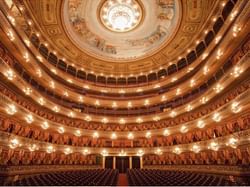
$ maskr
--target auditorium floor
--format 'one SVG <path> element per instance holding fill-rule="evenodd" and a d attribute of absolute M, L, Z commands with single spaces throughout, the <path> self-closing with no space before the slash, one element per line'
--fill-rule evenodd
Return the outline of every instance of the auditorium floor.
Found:
<path fill-rule="evenodd" d="M 119 174 L 118 179 L 117 186 L 128 186 L 128 184 L 127 175 L 125 174 Z"/>

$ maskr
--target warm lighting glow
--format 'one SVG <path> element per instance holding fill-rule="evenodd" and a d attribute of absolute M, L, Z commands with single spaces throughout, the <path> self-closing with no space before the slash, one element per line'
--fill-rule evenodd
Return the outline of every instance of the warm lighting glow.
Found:
<path fill-rule="evenodd" d="M 209 70 L 209 69 L 206 65 L 203 69 L 203 74 L 206 75 L 208 74 Z"/>
<path fill-rule="evenodd" d="M 124 153 L 124 150 L 121 150 L 121 152 L 119 152 L 118 156 L 126 156 L 127 155 L 125 151 Z"/>
<path fill-rule="evenodd" d="M 163 152 L 162 151 L 160 148 L 158 148 L 155 150 L 155 154 L 160 155 L 162 155 Z"/>
<path fill-rule="evenodd" d="M 200 99 L 200 101 L 203 105 L 204 104 L 208 101 L 208 98 L 204 96 Z"/>
<path fill-rule="evenodd" d="M 95 102 L 95 106 L 100 106 L 100 104 L 99 100 L 96 100 Z"/>
<path fill-rule="evenodd" d="M 14 115 L 17 111 L 16 106 L 13 104 L 11 104 L 7 106 L 6 109 L 7 114 L 12 115 Z"/>
<path fill-rule="evenodd" d="M 15 39 L 15 38 L 13 33 L 10 29 L 7 33 L 8 38 L 12 41 L 16 40 Z"/>
<path fill-rule="evenodd" d="M 171 82 L 175 82 L 177 79 L 178 78 L 174 77 L 171 79 Z"/>
<path fill-rule="evenodd" d="M 214 142 L 211 142 L 209 146 L 207 147 L 210 149 L 215 150 L 213 151 L 218 151 L 219 147 L 218 143 Z"/>
<path fill-rule="evenodd" d="M 55 151 L 56 150 L 52 147 L 54 146 L 48 146 L 46 151 L 47 153 L 51 153 Z"/>
<path fill-rule="evenodd" d="M 15 18 L 10 15 L 7 16 L 10 21 L 14 26 L 15 24 Z"/>
<path fill-rule="evenodd" d="M 70 96 L 69 95 L 67 91 L 66 91 L 62 94 L 66 97 Z"/>
<path fill-rule="evenodd" d="M 4 74 L 8 80 L 12 80 L 16 77 L 15 76 L 14 72 L 10 69 L 8 69 L 8 70 L 4 72 Z"/>
<path fill-rule="evenodd" d="M 103 151 L 102 149 L 101 155 L 105 157 L 106 156 L 108 156 L 108 152 L 104 149 Z"/>
<path fill-rule="evenodd" d="M 170 116 L 170 117 L 174 118 L 177 114 L 175 111 L 171 111 Z"/>
<path fill-rule="evenodd" d="M 94 132 L 93 134 L 93 138 L 99 138 L 99 133 L 98 132 Z"/>
<path fill-rule="evenodd" d="M 28 87 L 26 88 L 24 88 L 23 91 L 26 95 L 30 95 L 32 93 L 32 89 Z"/>
<path fill-rule="evenodd" d="M 227 144 L 233 148 L 237 148 L 238 144 L 237 146 L 238 141 L 239 140 L 233 137 L 229 138 L 229 139 Z"/>
<path fill-rule="evenodd" d="M 233 28 L 233 36 L 236 37 L 237 37 L 238 33 L 241 31 L 241 27 L 239 25 L 235 25 Z"/>
<path fill-rule="evenodd" d="M 144 151 L 141 149 L 138 150 L 136 155 L 141 157 L 142 156 L 144 155 Z"/>
<path fill-rule="evenodd" d="M 237 102 L 233 102 L 231 105 L 231 109 L 233 113 L 237 113 L 241 111 L 242 107 L 238 105 L 240 104 Z"/>
<path fill-rule="evenodd" d="M 53 90 L 55 87 L 55 83 L 52 81 L 50 81 L 49 85 Z"/>
<path fill-rule="evenodd" d="M 72 118 L 75 116 L 74 112 L 70 111 L 72 112 L 69 112 L 68 116 Z"/>
<path fill-rule="evenodd" d="M 223 87 L 219 84 L 218 84 L 212 89 L 214 89 L 216 93 L 218 93 L 222 91 L 223 89 Z"/>
<path fill-rule="evenodd" d="M 30 47 L 30 41 L 25 39 L 24 41 L 27 46 Z"/>
<path fill-rule="evenodd" d="M 189 104 L 186 108 L 187 113 L 188 112 L 192 110 L 193 109 L 192 105 Z"/>
<path fill-rule="evenodd" d="M 231 13 L 230 20 L 231 21 L 235 18 L 238 13 L 238 11 L 236 9 L 235 11 Z"/>
<path fill-rule="evenodd" d="M 58 130 L 59 133 L 62 134 L 66 131 L 65 130 L 64 127 L 59 127 Z"/>
<path fill-rule="evenodd" d="M 202 60 L 205 60 L 208 55 L 208 53 L 204 53 L 202 56 Z"/>
<path fill-rule="evenodd" d="M 174 153 L 176 154 L 180 154 L 181 153 L 181 149 L 179 147 L 175 147 L 173 150 Z"/>
<path fill-rule="evenodd" d="M 91 88 L 87 85 L 84 85 L 85 90 L 86 89 L 90 89 Z"/>
<path fill-rule="evenodd" d="M 43 62 L 43 61 L 42 57 L 38 55 L 37 58 L 39 61 Z"/>
<path fill-rule="evenodd" d="M 30 114 L 28 114 L 25 118 L 26 122 L 30 124 L 34 121 L 33 116 Z"/>
<path fill-rule="evenodd" d="M 72 153 L 72 151 L 69 147 L 64 149 L 64 153 L 67 155 Z"/>
<path fill-rule="evenodd" d="M 217 43 L 221 40 L 221 36 L 219 36 L 215 38 L 215 44 L 219 44 Z"/>
<path fill-rule="evenodd" d="M 87 115 L 85 116 L 85 120 L 89 122 L 90 121 L 92 120 L 91 116 Z"/>
<path fill-rule="evenodd" d="M 77 137 L 81 136 L 81 131 L 80 130 L 76 130 L 75 132 L 75 136 L 79 136 Z"/>
<path fill-rule="evenodd" d="M 70 79 L 67 79 L 67 82 L 72 83 L 74 82 Z"/>
<path fill-rule="evenodd" d="M 157 84 L 153 87 L 156 88 L 160 88 L 160 86 L 161 85 Z"/>
<path fill-rule="evenodd" d="M 132 102 L 130 100 L 127 105 L 128 108 L 131 108 L 132 106 Z"/>
<path fill-rule="evenodd" d="M 145 134 L 146 138 L 151 138 L 151 132 L 147 131 L 149 132 L 146 132 L 146 136 Z"/>
<path fill-rule="evenodd" d="M 54 106 L 52 110 L 57 113 L 61 110 L 60 109 L 58 106 Z"/>
<path fill-rule="evenodd" d="M 211 118 L 216 122 L 222 121 L 221 120 L 221 115 L 218 113 L 214 113 L 213 117 Z"/>
<path fill-rule="evenodd" d="M 16 147 L 20 146 L 19 141 L 18 139 L 14 138 L 15 139 L 11 139 L 9 145 L 9 146 L 11 149 L 15 149 Z"/>
<path fill-rule="evenodd" d="M 233 70 L 230 74 L 234 77 L 236 78 L 240 76 L 240 75 L 243 71 L 239 66 L 235 66 L 233 69 Z"/>
<path fill-rule="evenodd" d="M 147 98 L 144 102 L 144 106 L 148 106 L 149 104 L 149 100 Z"/>
<path fill-rule="evenodd" d="M 41 126 L 43 129 L 48 129 L 49 127 L 49 125 L 47 121 L 44 121 Z"/>
<path fill-rule="evenodd" d="M 200 152 L 200 147 L 197 145 L 193 145 L 191 150 L 196 153 Z"/>
<path fill-rule="evenodd" d="M 167 100 L 167 97 L 164 95 L 162 95 L 161 100 L 162 102 Z"/>
<path fill-rule="evenodd" d="M 193 87 L 195 85 L 195 81 L 196 80 L 192 79 L 190 81 L 190 87 Z"/>
<path fill-rule="evenodd" d="M 101 122 L 102 120 L 102 124 L 103 122 L 105 124 L 109 122 L 108 118 L 104 118 L 106 117 L 102 118 Z"/>
<path fill-rule="evenodd" d="M 181 89 L 179 87 L 176 91 L 176 95 L 180 95 L 181 93 Z"/>
<path fill-rule="evenodd" d="M 112 108 L 117 108 L 118 107 L 116 102 L 113 102 L 112 104 Z"/>
<path fill-rule="evenodd" d="M 119 121 L 119 124 L 125 124 L 126 123 L 125 119 L 121 118 Z"/>
<path fill-rule="evenodd" d="M 119 91 L 120 94 L 125 94 L 126 92 L 126 91 L 122 89 L 120 90 Z"/>
<path fill-rule="evenodd" d="M 167 129 L 165 129 L 163 133 L 164 136 L 169 136 L 170 134 L 169 130 Z"/>
<path fill-rule="evenodd" d="M 28 146 L 28 149 L 32 152 L 36 150 L 38 150 L 38 146 L 36 144 L 32 144 Z"/>
<path fill-rule="evenodd" d="M 159 116 L 155 116 L 154 118 L 153 116 L 153 121 L 159 121 L 160 119 L 160 117 Z"/>
<path fill-rule="evenodd" d="M 23 57 L 27 63 L 28 62 L 30 61 L 28 53 L 26 53 L 23 55 Z"/>
<path fill-rule="evenodd" d="M 200 128 L 204 128 L 205 126 L 205 122 L 203 120 L 199 120 L 197 123 L 197 127 Z"/>
<path fill-rule="evenodd" d="M 188 128 L 184 125 L 182 125 L 180 129 L 181 133 L 186 133 L 188 130 Z"/>
<path fill-rule="evenodd" d="M 113 132 L 111 136 L 111 139 L 117 139 L 117 137 L 116 133 Z"/>
<path fill-rule="evenodd" d="M 223 53 L 220 48 L 217 52 L 217 54 L 216 58 L 219 59 L 220 59 L 220 58 L 223 54 Z"/>
<path fill-rule="evenodd" d="M 38 99 L 38 103 L 43 106 L 45 104 L 45 100 L 41 97 Z"/>
<path fill-rule="evenodd" d="M 134 137 L 133 133 L 130 132 L 128 135 L 128 139 L 131 139 L 129 140 L 134 139 Z"/>
<path fill-rule="evenodd" d="M 123 32 L 128 31 L 132 29 L 137 25 L 139 24 L 141 17 L 141 9 L 137 2 L 137 1 L 134 0 L 129 3 L 126 2 L 128 1 L 115 0 L 113 1 L 106 1 L 102 7 L 101 8 L 101 14 L 100 16 L 103 23 L 107 28 L 117 32 Z"/>
<path fill-rule="evenodd" d="M 142 123 L 143 122 L 142 118 L 137 118 L 136 121 L 138 123 Z"/>
<path fill-rule="evenodd" d="M 91 153 L 90 152 L 88 149 L 85 149 L 82 151 L 83 155 L 87 155 Z"/>
<path fill-rule="evenodd" d="M 140 88 L 139 88 L 135 91 L 138 92 L 142 92 L 144 90 Z"/>
<path fill-rule="evenodd" d="M 79 96 L 78 100 L 80 101 L 78 102 L 83 102 L 83 97 L 81 96 Z"/>

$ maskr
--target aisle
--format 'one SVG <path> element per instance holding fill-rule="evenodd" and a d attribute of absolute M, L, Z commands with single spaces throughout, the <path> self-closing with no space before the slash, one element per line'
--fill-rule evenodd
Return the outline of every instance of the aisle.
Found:
<path fill-rule="evenodd" d="M 128 186 L 127 175 L 125 174 L 119 174 L 118 179 L 117 186 Z"/>

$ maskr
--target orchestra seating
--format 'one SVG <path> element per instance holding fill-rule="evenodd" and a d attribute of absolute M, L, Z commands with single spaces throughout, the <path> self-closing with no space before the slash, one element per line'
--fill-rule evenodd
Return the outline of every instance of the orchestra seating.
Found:
<path fill-rule="evenodd" d="M 71 171 L 61 172 L 57 172 L 42 174 L 36 175 L 29 177 L 27 177 L 7 185 L 20 186 L 70 186 L 112 186 L 116 185 L 118 177 L 118 170 L 106 169 L 93 169 L 91 170 Z"/>
<path fill-rule="evenodd" d="M 127 174 L 128 182 L 130 186 L 229 186 L 234 185 L 232 186 L 243 185 L 250 185 L 249 180 L 245 179 L 240 181 L 235 180 L 235 177 L 230 176 L 216 175 L 205 174 L 199 173 L 180 171 L 172 171 L 152 169 L 131 169 L 127 171 Z"/>

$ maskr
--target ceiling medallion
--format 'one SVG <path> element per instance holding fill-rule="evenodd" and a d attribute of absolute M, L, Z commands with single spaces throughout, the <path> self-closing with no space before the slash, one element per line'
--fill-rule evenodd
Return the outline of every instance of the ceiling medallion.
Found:
<path fill-rule="evenodd" d="M 104 26 L 110 30 L 117 32 L 125 32 L 129 31 L 133 29 L 140 23 L 142 16 L 142 9 L 138 2 L 135 0 L 107 0 L 109 1 L 105 1 L 100 10 L 100 18 Z"/>

